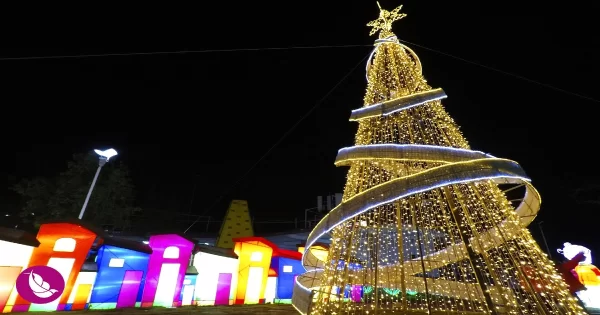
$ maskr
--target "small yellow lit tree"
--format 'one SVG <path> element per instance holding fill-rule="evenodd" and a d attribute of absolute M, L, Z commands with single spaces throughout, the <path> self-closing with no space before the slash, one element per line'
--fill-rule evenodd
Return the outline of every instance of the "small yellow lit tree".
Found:
<path fill-rule="evenodd" d="M 533 239 L 526 227 L 535 217 L 540 207 L 540 197 L 519 165 L 515 162 L 472 150 L 452 119 L 446 112 L 440 100 L 446 97 L 443 90 L 430 88 L 423 76 L 420 61 L 413 51 L 398 41 L 390 28 L 393 22 L 405 16 L 398 7 L 392 12 L 381 9 L 379 18 L 368 24 L 379 36 L 367 65 L 367 88 L 363 107 L 352 112 L 351 120 L 359 123 L 355 146 L 340 150 L 335 164 L 349 167 L 343 202 L 326 216 L 309 235 L 303 261 L 308 272 L 298 278 L 294 291 L 293 305 L 302 313 L 319 314 L 489 313 L 494 314 L 584 314 L 583 310 L 571 295 L 551 262 Z M 331 246 L 326 260 L 310 252 L 310 245 L 326 234 L 331 234 Z M 514 203 L 507 198 L 508 190 L 522 189 L 523 196 Z"/>

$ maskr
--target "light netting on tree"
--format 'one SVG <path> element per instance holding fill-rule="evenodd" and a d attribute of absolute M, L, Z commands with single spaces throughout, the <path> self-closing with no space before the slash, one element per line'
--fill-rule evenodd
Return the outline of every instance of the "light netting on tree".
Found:
<path fill-rule="evenodd" d="M 447 96 L 441 89 L 432 89 L 424 80 L 419 59 L 413 51 L 400 43 L 391 31 L 391 22 L 403 17 L 398 8 L 392 12 L 381 10 L 380 18 L 368 24 L 381 34 L 367 67 L 368 84 L 363 107 L 352 112 L 351 120 L 359 122 L 355 146 L 340 150 L 335 165 L 349 167 L 343 202 L 326 216 L 310 234 L 303 259 L 308 272 L 298 277 L 294 292 L 293 304 L 301 313 L 320 314 L 486 313 L 503 314 L 580 314 L 584 312 L 571 295 L 551 262 L 533 239 L 526 227 L 539 211 L 540 198 L 521 167 L 515 162 L 472 150 L 452 119 L 446 112 L 439 100 Z M 328 232 L 332 237 L 327 260 L 320 258 L 310 252 L 310 245 Z M 508 200 L 506 187 L 521 188 L 525 194 L 514 205 Z"/>

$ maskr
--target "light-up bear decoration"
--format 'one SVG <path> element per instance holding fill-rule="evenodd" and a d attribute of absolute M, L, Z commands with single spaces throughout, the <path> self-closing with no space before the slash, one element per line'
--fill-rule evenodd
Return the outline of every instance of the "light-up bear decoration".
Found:
<path fill-rule="evenodd" d="M 564 248 L 556 250 L 566 258 L 570 260 L 583 251 L 585 258 L 574 270 L 579 280 L 587 289 L 576 293 L 587 309 L 600 309 L 600 270 L 592 264 L 591 250 L 585 247 L 578 245 L 574 245 L 568 242 L 563 244 Z"/>

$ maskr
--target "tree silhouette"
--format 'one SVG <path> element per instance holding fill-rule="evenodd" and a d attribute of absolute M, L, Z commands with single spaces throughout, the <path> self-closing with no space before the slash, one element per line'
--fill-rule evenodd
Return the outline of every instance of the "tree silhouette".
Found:
<path fill-rule="evenodd" d="M 19 181 L 13 188 L 22 198 L 21 216 L 26 223 L 32 223 L 37 227 L 42 222 L 47 220 L 77 218 L 98 166 L 98 156 L 90 152 L 90 154 L 75 154 L 69 162 L 65 171 L 52 178 L 38 177 Z M 98 225 L 109 225 L 124 227 L 128 226 L 130 214 L 135 210 L 134 203 L 134 186 L 131 179 L 128 168 L 125 164 L 112 160 L 103 167 L 89 202 L 83 219 Z"/>

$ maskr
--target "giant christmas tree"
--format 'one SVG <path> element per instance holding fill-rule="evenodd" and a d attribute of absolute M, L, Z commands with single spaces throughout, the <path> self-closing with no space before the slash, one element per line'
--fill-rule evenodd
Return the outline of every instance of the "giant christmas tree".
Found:
<path fill-rule="evenodd" d="M 392 12 L 381 9 L 379 18 L 367 25 L 373 27 L 371 34 L 380 33 L 367 65 L 367 87 L 363 108 L 352 111 L 351 120 L 359 123 L 355 146 L 340 150 L 335 164 L 349 167 L 343 202 L 326 216 L 309 235 L 303 261 L 308 272 L 298 277 L 294 293 L 293 305 L 302 313 L 321 314 L 485 313 L 498 314 L 583 314 L 583 310 L 569 293 L 553 265 L 534 240 L 526 227 L 535 217 L 540 205 L 539 195 L 519 165 L 515 162 L 472 150 L 452 119 L 446 112 L 440 100 L 446 97 L 443 90 L 430 88 L 423 76 L 420 61 L 414 52 L 400 42 L 391 30 L 391 23 L 405 16 L 398 7 Z M 328 258 L 313 253 L 309 247 L 328 232 L 332 236 Z M 520 187 L 524 194 L 514 205 L 507 197 L 508 191 Z"/>

